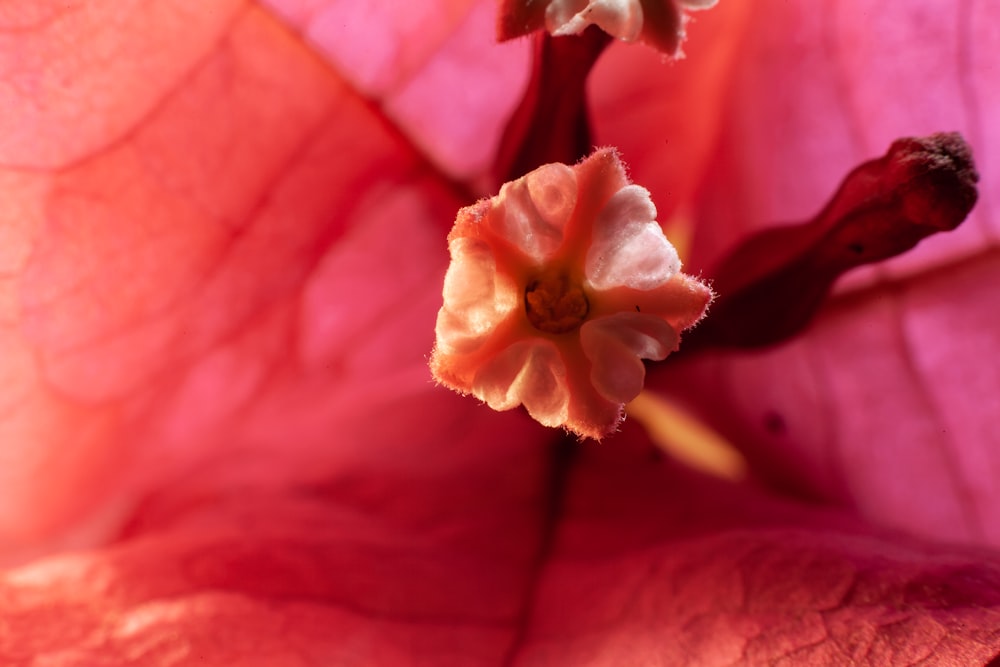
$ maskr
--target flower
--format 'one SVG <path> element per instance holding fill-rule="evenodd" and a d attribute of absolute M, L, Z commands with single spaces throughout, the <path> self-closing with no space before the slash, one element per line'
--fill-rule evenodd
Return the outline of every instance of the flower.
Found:
<path fill-rule="evenodd" d="M 91 3 L 81 12 L 61 2 L 22 3 L 2 18 L 1 234 L 0 541 L 8 567 L 0 574 L 2 662 L 91 665 L 428 664 L 985 664 L 996 657 L 1000 581 L 995 473 L 996 353 L 995 163 L 996 3 L 844 1 L 825 14 L 804 3 L 723 3 L 692 30 L 688 60 L 664 69 L 657 54 L 614 44 L 591 79 L 595 137 L 621 147 L 635 180 L 651 191 L 662 221 L 693 220 L 688 266 L 707 273 L 715 259 L 765 225 L 810 217 L 853 165 L 882 154 L 896 137 L 958 128 L 969 138 L 982 171 L 981 202 L 961 230 L 842 283 L 807 331 L 781 347 L 753 353 L 709 350 L 648 369 L 647 388 L 671 392 L 725 431 L 761 475 L 744 484 L 711 479 L 662 457 L 633 418 L 608 443 L 575 443 L 515 412 L 496 413 L 433 386 L 426 362 L 447 263 L 444 240 L 456 210 L 483 194 L 477 185 L 523 76 L 526 45 L 489 42 L 495 4 L 373 2 L 285 3 L 276 12 L 239 3 Z"/>
<path fill-rule="evenodd" d="M 626 42 L 643 41 L 670 56 L 676 56 L 685 37 L 686 10 L 709 9 L 719 0 L 546 0 L 540 3 L 533 0 L 503 0 L 500 13 L 499 32 L 500 39 L 510 39 L 544 27 L 553 36 L 577 35 L 593 24 L 613 37 Z"/>
<path fill-rule="evenodd" d="M 711 298 L 710 288 L 680 272 L 681 262 L 656 220 L 656 210 L 646 190 L 629 182 L 616 152 L 604 148 L 573 167 L 550 163 L 502 187 L 498 196 L 461 210 L 448 238 L 452 261 L 446 276 L 431 365 L 436 380 L 462 393 L 472 393 L 498 411 L 524 405 L 532 416 L 545 426 L 562 426 L 582 437 L 599 438 L 611 432 L 621 420 L 624 404 L 640 394 L 645 373 L 641 359 L 662 360 L 679 347 L 679 333 L 701 319 Z"/>

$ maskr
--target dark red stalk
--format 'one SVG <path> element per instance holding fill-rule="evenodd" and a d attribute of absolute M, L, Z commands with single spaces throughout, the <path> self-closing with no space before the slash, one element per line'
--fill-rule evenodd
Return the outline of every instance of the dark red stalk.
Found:
<path fill-rule="evenodd" d="M 958 133 L 940 133 L 921 138 L 906 138 L 895 141 L 885 156 L 860 165 L 850 173 L 826 207 L 809 223 L 766 230 L 742 242 L 711 275 L 717 298 L 706 320 L 686 336 L 682 351 L 704 346 L 749 348 L 776 344 L 798 333 L 808 324 L 838 277 L 854 267 L 881 261 L 908 251 L 927 236 L 956 228 L 967 216 L 977 200 L 977 175 L 969 146 Z"/>
<path fill-rule="evenodd" d="M 592 25 L 579 36 L 553 37 L 543 31 L 536 34 L 533 70 L 525 94 L 506 127 L 492 171 L 496 185 L 515 179 L 543 164 L 554 162 L 573 164 L 589 154 L 593 148 L 586 102 L 586 81 L 592 67 L 611 39 L 607 34 Z"/>

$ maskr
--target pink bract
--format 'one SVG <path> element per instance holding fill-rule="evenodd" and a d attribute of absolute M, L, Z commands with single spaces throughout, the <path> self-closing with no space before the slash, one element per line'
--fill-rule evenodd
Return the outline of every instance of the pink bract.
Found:
<path fill-rule="evenodd" d="M 957 128 L 969 138 L 982 169 L 984 198 L 963 230 L 904 259 L 910 280 L 883 281 L 841 296 L 807 334 L 778 350 L 751 356 L 706 352 L 696 363 L 664 365 L 646 379 L 706 407 L 759 469 L 781 464 L 796 487 L 713 481 L 662 459 L 632 419 L 607 444 L 571 443 L 516 411 L 498 413 L 429 383 L 427 357 L 447 263 L 444 227 L 477 187 L 526 75 L 528 40 L 492 43 L 495 0 L 281 0 L 285 26 L 258 3 L 36 1 L 6 4 L 0 14 L 0 193 L 0 409 L 0 554 L 10 566 L 0 574 L 0 664 L 101 666 L 500 665 L 983 665 L 1000 652 L 1000 496 L 995 419 L 998 410 L 996 301 L 999 169 L 998 3 L 942 0 L 803 2 L 723 2 L 691 27 L 686 61 L 666 65 L 653 50 L 613 43 L 590 81 L 595 138 L 620 147 L 635 180 L 651 191 L 662 221 L 695 221 L 688 268 L 705 266 L 762 225 L 811 216 L 849 168 L 881 153 L 894 137 Z M 945 245 L 971 253 L 928 272 Z M 976 534 L 960 520 L 965 509 L 989 530 Z"/>

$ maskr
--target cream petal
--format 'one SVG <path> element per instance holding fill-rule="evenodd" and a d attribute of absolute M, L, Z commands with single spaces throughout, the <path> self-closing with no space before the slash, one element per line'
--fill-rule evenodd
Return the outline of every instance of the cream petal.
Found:
<path fill-rule="evenodd" d="M 624 403 L 636 397 L 643 388 L 645 369 L 641 359 L 661 360 L 678 348 L 679 335 L 668 323 L 657 317 L 635 313 L 620 313 L 590 321 L 581 328 L 580 337 L 582 348 L 591 364 L 591 382 L 600 395 L 610 401 Z"/>
<path fill-rule="evenodd" d="M 445 352 L 468 350 L 492 331 L 500 320 L 516 306 L 516 297 L 499 287 L 497 281 L 496 261 L 493 253 L 485 242 L 469 238 L 455 238 L 449 244 L 452 260 L 445 277 L 443 291 L 443 305 L 437 318 L 436 333 L 439 347 Z"/>
<path fill-rule="evenodd" d="M 508 410 L 523 404 L 532 417 L 544 425 L 554 427 L 564 425 L 567 421 L 570 396 L 566 378 L 566 367 L 556 346 L 550 341 L 542 339 L 521 340 L 511 345 L 484 365 L 476 374 L 473 382 L 472 393 L 496 410 Z"/>
<path fill-rule="evenodd" d="M 548 32 L 554 33 L 561 28 L 575 16 L 586 9 L 589 3 L 588 0 L 551 0 L 546 8 L 545 14 L 546 28 Z"/>
<path fill-rule="evenodd" d="M 555 0 L 550 3 L 546 11 L 546 27 L 555 36 L 578 34 L 591 24 L 596 25 L 609 34 L 625 41 L 633 41 L 637 39 L 641 31 L 643 23 L 643 12 L 639 0 L 593 0 L 589 2 Z"/>
<path fill-rule="evenodd" d="M 676 251 L 666 238 L 656 220 L 656 210 L 648 191 L 638 185 L 628 185 L 611 197 L 596 219 L 591 246 L 587 254 L 585 267 L 587 279 L 593 287 L 600 290 L 623 286 L 643 290 L 651 290 L 666 282 L 681 269 L 681 263 Z"/>
<path fill-rule="evenodd" d="M 537 262 L 542 262 L 553 254 L 563 242 L 565 226 L 576 205 L 577 193 L 577 180 L 575 172 L 564 164 L 553 163 L 542 166 L 523 177 L 504 185 L 501 189 L 496 213 L 488 218 L 493 232 Z"/>

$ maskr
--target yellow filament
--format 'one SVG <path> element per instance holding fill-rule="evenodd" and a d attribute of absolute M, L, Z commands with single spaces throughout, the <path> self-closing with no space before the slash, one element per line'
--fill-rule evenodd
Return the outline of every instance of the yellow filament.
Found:
<path fill-rule="evenodd" d="M 648 391 L 644 391 L 625 407 L 628 415 L 643 425 L 654 442 L 672 457 L 699 471 L 732 481 L 744 480 L 748 471 L 747 461 L 727 440 L 701 422 L 668 401 Z"/>
<path fill-rule="evenodd" d="M 685 211 L 679 209 L 667 220 L 662 225 L 668 238 L 676 250 L 682 262 L 685 262 L 689 256 L 694 232 L 694 225 L 692 217 Z"/>

